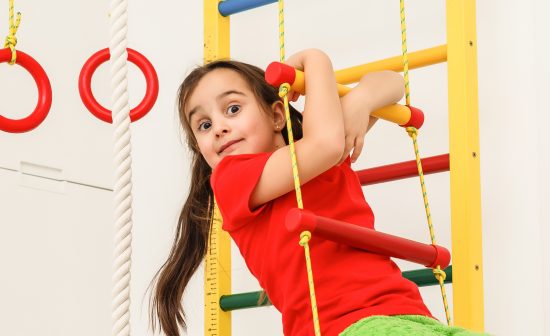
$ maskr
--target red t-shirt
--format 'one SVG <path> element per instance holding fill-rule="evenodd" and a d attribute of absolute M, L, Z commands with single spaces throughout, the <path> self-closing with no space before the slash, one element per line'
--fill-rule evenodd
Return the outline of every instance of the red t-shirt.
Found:
<path fill-rule="evenodd" d="M 288 233 L 283 222 L 288 210 L 297 206 L 295 192 L 290 192 L 251 211 L 248 205 L 250 196 L 271 153 L 231 155 L 223 159 L 215 169 L 211 178 L 212 188 L 223 218 L 223 229 L 229 232 L 239 249 L 249 269 L 265 290 L 274 306 L 282 313 L 284 335 L 314 335 L 307 276 L 303 247 L 299 246 L 299 235 Z M 399 268 L 391 259 L 317 237 L 313 234 L 310 244 L 312 264 L 320 323 L 322 334 L 328 336 L 337 335 L 350 325 L 362 318 L 374 315 L 387 315 L 410 314 L 431 316 L 420 295 L 416 285 L 402 276 Z M 334 167 L 302 186 L 302 192 L 304 208 L 322 216 L 328 217 L 370 228 L 374 228 L 374 216 L 364 197 L 358 178 L 352 169 L 349 158 L 343 164 Z"/>

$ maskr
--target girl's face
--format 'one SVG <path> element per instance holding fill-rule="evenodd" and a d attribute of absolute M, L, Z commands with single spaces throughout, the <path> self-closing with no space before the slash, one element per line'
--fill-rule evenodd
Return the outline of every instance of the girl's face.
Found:
<path fill-rule="evenodd" d="M 214 70 L 204 76 L 199 82 L 188 101 L 185 111 L 185 115 L 194 135 L 201 153 L 211 168 L 215 168 L 222 158 L 228 155 L 270 152 L 285 144 L 280 131 L 284 126 L 284 114 L 281 102 L 272 104 L 271 111 L 265 111 L 245 80 L 235 71 L 223 68 Z"/>

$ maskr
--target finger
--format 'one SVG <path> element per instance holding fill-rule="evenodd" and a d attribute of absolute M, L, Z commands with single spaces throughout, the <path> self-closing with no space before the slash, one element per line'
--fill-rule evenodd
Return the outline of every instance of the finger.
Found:
<path fill-rule="evenodd" d="M 286 95 L 289 102 L 294 102 L 294 91 L 290 90 L 286 93 L 288 94 Z"/>
<path fill-rule="evenodd" d="M 355 139 L 355 144 L 352 156 L 351 157 L 351 162 L 353 163 L 357 160 L 361 153 L 364 145 L 364 138 L 361 136 L 360 136 Z"/>
<path fill-rule="evenodd" d="M 345 142 L 345 147 L 340 160 L 338 163 L 338 165 L 344 162 L 345 160 L 348 156 L 351 149 L 351 148 L 352 147 L 348 148 L 348 137 L 346 137 Z"/>
<path fill-rule="evenodd" d="M 338 163 L 342 163 L 349 155 L 354 145 L 354 138 L 350 136 L 347 136 L 345 140 L 345 147 L 341 161 Z"/>

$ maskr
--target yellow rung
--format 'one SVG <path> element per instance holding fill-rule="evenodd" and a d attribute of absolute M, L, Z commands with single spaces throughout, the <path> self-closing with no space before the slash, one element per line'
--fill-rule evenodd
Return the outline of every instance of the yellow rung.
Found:
<path fill-rule="evenodd" d="M 379 109 L 371 113 L 371 115 L 381 119 L 395 123 L 399 125 L 405 125 L 410 121 L 411 117 L 411 110 L 407 106 L 399 104 L 394 104 Z"/>
<path fill-rule="evenodd" d="M 399 125 L 404 125 L 408 123 L 411 119 L 411 110 L 407 106 L 398 104 L 394 104 L 379 109 L 371 113 L 371 115 L 381 119 L 395 123 Z M 301 94 L 306 94 L 304 72 L 299 70 L 295 70 L 295 78 L 293 83 L 291 83 L 291 88 L 292 90 Z M 350 92 L 351 88 L 341 84 L 337 84 L 337 87 L 339 96 L 343 96 Z"/>
<path fill-rule="evenodd" d="M 402 55 L 393 57 L 369 63 L 352 67 L 339 70 L 335 72 L 337 82 L 343 84 L 348 84 L 358 82 L 362 76 L 368 73 L 376 71 L 389 70 L 400 72 L 403 70 L 403 64 Z M 446 62 L 447 58 L 447 45 L 442 45 L 410 53 L 408 53 L 409 63 L 409 69 L 414 69 L 440 63 Z"/>

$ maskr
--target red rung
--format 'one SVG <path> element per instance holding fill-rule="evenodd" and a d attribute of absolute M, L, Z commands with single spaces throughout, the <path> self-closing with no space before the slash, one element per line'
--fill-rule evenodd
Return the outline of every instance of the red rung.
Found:
<path fill-rule="evenodd" d="M 409 161 L 393 164 L 361 170 L 356 172 L 362 185 L 367 185 L 418 176 L 418 170 L 416 160 Z M 449 170 L 449 154 L 443 154 L 437 156 L 429 157 L 421 159 L 424 174 L 431 174 Z"/>
<path fill-rule="evenodd" d="M 450 262 L 450 252 L 445 248 L 437 245 L 425 244 L 384 233 L 357 225 L 344 222 L 316 215 L 309 211 L 293 208 L 287 214 L 285 223 L 287 228 L 290 232 L 301 232 L 306 230 L 311 232 L 315 235 L 333 241 L 362 249 L 378 254 L 401 259 L 424 265 L 427 267 L 434 268 L 438 266 L 444 268 L 448 266 Z"/>

